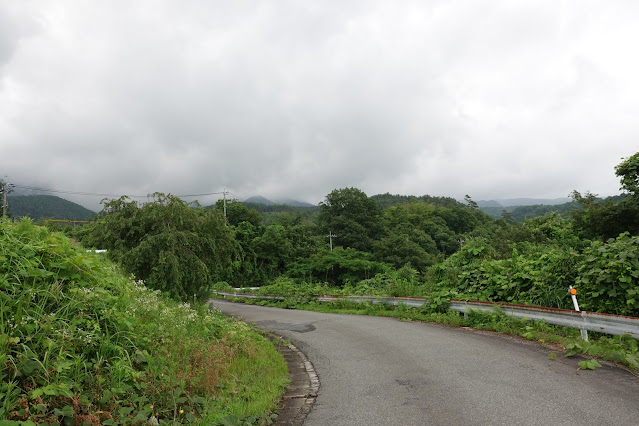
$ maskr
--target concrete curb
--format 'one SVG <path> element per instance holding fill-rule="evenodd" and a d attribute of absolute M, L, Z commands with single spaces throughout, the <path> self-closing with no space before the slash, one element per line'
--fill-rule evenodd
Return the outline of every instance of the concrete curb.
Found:
<path fill-rule="evenodd" d="M 317 397 L 318 391 L 320 386 L 320 382 L 312 364 L 303 352 L 302 352 L 292 344 L 284 345 L 279 343 L 278 348 L 285 359 L 288 365 L 290 384 L 287 391 L 280 400 L 278 416 L 272 424 L 286 426 L 301 425 L 310 411 Z"/>

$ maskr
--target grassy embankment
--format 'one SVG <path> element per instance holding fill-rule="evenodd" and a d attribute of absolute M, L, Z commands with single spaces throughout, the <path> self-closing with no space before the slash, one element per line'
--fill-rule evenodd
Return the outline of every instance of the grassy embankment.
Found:
<path fill-rule="evenodd" d="M 286 364 L 272 344 L 249 326 L 227 318 L 217 311 L 173 301 L 122 274 L 116 266 L 99 256 L 74 247 L 65 235 L 50 232 L 25 220 L 18 223 L 0 222 L 0 423 L 5 425 L 64 424 L 144 424 L 155 419 L 161 424 L 210 424 L 268 423 L 286 384 Z"/>

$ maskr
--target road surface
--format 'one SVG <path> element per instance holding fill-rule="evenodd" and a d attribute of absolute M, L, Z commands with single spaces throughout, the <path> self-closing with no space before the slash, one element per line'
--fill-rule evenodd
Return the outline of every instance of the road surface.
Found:
<path fill-rule="evenodd" d="M 321 382 L 317 400 L 304 425 L 603 425 L 639 425 L 639 378 L 615 367 L 605 366 L 594 371 L 579 371 L 576 358 L 564 358 L 560 353 L 557 360 L 549 359 L 550 349 L 516 339 L 495 334 L 414 322 L 403 322 L 389 318 L 336 314 L 330 314 L 247 305 L 215 300 L 213 304 L 225 313 L 242 318 L 289 340 L 305 353 L 313 364 Z"/>

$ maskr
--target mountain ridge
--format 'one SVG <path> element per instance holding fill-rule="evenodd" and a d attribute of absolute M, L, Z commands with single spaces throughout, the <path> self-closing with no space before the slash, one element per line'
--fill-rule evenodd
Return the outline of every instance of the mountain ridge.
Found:
<path fill-rule="evenodd" d="M 38 220 L 42 218 L 46 218 L 74 220 L 88 220 L 97 213 L 78 204 L 60 197 L 51 195 L 7 195 L 7 201 L 10 215 L 15 218 L 24 217 L 29 217 L 34 220 Z"/>

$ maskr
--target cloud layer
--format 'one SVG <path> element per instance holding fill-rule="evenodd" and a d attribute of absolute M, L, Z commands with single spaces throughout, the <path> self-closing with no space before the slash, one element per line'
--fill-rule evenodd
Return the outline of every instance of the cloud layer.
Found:
<path fill-rule="evenodd" d="M 619 192 L 613 166 L 638 150 L 639 60 L 633 53 L 639 36 L 639 5 L 629 1 L 403 1 L 302 2 L 296 1 L 137 1 L 81 2 L 63 1 L 0 2 L 0 171 L 10 182 L 76 191 L 141 194 L 157 191 L 185 194 L 221 191 L 225 186 L 238 198 L 260 195 L 318 202 L 334 188 L 355 186 L 369 193 L 431 194 L 480 199 L 520 197 L 564 197 L 573 189 L 611 195 Z M 97 204 L 97 199 L 76 198 L 84 204 Z"/>

